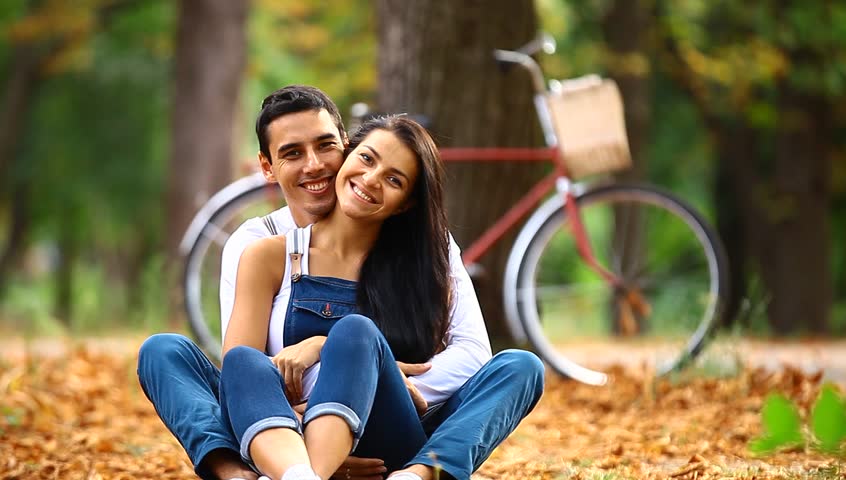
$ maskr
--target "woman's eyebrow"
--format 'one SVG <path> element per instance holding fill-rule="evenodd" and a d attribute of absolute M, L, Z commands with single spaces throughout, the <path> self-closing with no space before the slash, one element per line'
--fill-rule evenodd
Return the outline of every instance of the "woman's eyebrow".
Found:
<path fill-rule="evenodd" d="M 381 155 L 372 147 L 368 145 L 361 145 L 364 147 L 368 149 L 372 152 L 374 156 L 380 159 L 381 159 Z"/>

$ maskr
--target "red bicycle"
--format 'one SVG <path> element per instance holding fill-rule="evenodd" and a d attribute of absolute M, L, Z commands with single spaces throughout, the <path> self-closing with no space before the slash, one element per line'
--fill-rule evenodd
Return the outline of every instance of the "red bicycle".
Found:
<path fill-rule="evenodd" d="M 700 353 L 723 312 L 728 280 L 727 260 L 715 231 L 696 210 L 667 191 L 646 184 L 623 184 L 608 178 L 594 183 L 575 182 L 573 178 L 620 169 L 630 165 L 621 101 L 615 84 L 594 75 L 553 83 L 548 90 L 541 69 L 530 54 L 550 45 L 547 41 L 535 41 L 517 51 L 495 50 L 498 62 L 520 65 L 532 75 L 537 115 L 548 146 L 541 148 L 442 148 L 441 157 L 448 162 L 496 161 L 551 162 L 554 170 L 539 182 L 463 252 L 463 262 L 470 267 L 509 231 L 527 217 L 517 236 L 506 264 L 503 300 L 510 330 L 515 341 L 526 341 L 555 372 L 588 384 L 601 385 L 608 382 L 609 352 L 616 352 L 617 359 L 637 355 L 650 363 L 658 376 L 683 368 Z M 285 204 L 280 189 L 257 173 L 237 180 L 216 194 L 200 209 L 183 238 L 185 304 L 191 329 L 200 344 L 213 356 L 221 351 L 218 295 L 220 253 L 229 234 L 248 218 L 263 215 Z"/>

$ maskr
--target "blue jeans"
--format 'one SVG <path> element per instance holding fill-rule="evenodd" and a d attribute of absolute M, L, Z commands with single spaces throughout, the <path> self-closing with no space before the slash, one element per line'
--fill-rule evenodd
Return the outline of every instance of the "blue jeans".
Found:
<path fill-rule="evenodd" d="M 239 443 L 222 415 L 219 397 L 219 387 L 220 371 L 191 340 L 181 335 L 165 333 L 153 335 L 144 342 L 140 348 L 137 372 L 142 389 L 155 408 L 162 421 L 180 443 L 194 466 L 196 474 L 204 479 L 215 479 L 213 475 L 204 468 L 202 461 L 212 450 L 223 449 L 239 452 Z"/>
<path fill-rule="evenodd" d="M 485 461 L 496 446 L 514 430 L 519 422 L 533 409 L 543 392 L 543 365 L 534 354 L 518 350 L 506 350 L 498 354 L 468 381 L 447 401 L 423 420 L 422 426 L 429 437 L 405 464 L 421 464 L 441 467 L 443 475 L 464 480 Z M 150 337 L 140 349 L 138 374 L 141 385 L 165 424 L 182 444 L 201 478 L 213 478 L 202 467 L 202 461 L 209 452 L 220 447 L 239 453 L 239 442 L 222 413 L 218 392 L 219 372 L 192 342 L 183 336 L 172 334 L 161 334 Z M 371 445 L 366 428 L 354 453 L 358 456 L 383 458 L 376 440 Z M 391 406 L 377 405 L 374 397 L 373 412 L 388 412 Z M 315 387 L 310 405 L 316 405 L 319 387 Z M 388 425 L 388 433 L 396 433 L 402 429 Z"/>
<path fill-rule="evenodd" d="M 304 424 L 322 415 L 335 415 L 346 421 L 353 436 L 353 450 L 356 456 L 383 458 L 389 471 L 399 469 L 419 451 L 427 439 L 412 401 L 388 344 L 376 325 L 366 317 L 354 313 L 337 321 L 329 332 L 321 352 L 320 374 L 308 402 L 303 420 Z M 264 353 L 249 347 L 236 347 L 227 353 L 223 362 L 220 391 L 224 417 L 229 419 L 235 435 L 240 441 L 242 458 L 249 462 L 249 446 L 255 435 L 267 429 L 282 427 L 303 431 L 284 393 L 284 381 L 278 370 Z"/>

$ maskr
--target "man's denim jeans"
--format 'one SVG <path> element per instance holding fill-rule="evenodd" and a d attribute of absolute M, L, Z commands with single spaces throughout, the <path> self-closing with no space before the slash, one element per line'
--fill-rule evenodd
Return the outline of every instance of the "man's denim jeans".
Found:
<path fill-rule="evenodd" d="M 446 402 L 420 423 L 382 336 L 369 320 L 357 314 L 338 322 L 332 330 L 322 353 L 320 378 L 310 398 L 305 422 L 321 414 L 338 414 L 347 421 L 358 442 L 354 456 L 383 458 L 391 469 L 410 464 L 435 465 L 454 478 L 468 478 L 534 407 L 543 392 L 543 365 L 535 355 L 517 349 L 500 352 Z M 138 374 L 142 387 L 165 424 L 182 444 L 200 476 L 211 478 L 199 465 L 209 452 L 222 447 L 239 453 L 244 434 L 256 435 L 262 424 L 247 432 L 259 422 L 268 421 L 265 427 L 280 426 L 300 428 L 284 397 L 276 398 L 262 389 L 272 389 L 277 397 L 282 391 L 279 374 L 263 353 L 247 348 L 233 349 L 227 356 L 222 399 L 219 387 L 221 376 L 218 370 L 189 339 L 176 334 L 160 334 L 149 338 L 140 349 Z M 256 396 L 236 400 L 242 394 Z M 265 379 L 276 377 L 275 385 Z M 344 341 L 329 341 L 333 336 Z"/>

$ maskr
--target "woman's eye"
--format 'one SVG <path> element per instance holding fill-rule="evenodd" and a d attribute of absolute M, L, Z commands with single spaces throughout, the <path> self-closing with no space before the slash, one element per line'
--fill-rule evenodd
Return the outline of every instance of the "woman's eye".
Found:
<path fill-rule="evenodd" d="M 365 153 L 361 153 L 360 156 L 363 162 L 369 164 L 372 160 L 372 159 L 369 155 Z"/>
<path fill-rule="evenodd" d="M 388 180 L 391 184 L 398 188 L 402 186 L 402 184 L 400 180 L 396 177 L 389 177 Z"/>

